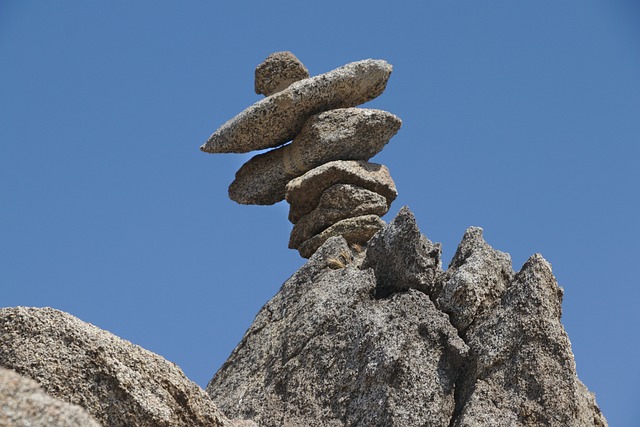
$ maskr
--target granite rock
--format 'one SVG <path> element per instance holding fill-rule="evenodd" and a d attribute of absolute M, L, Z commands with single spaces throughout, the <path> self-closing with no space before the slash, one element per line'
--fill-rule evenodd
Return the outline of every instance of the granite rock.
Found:
<path fill-rule="evenodd" d="M 259 101 L 228 121 L 212 134 L 206 143 L 201 146 L 202 151 L 213 153 L 241 153 L 279 146 L 291 140 L 298 134 L 309 117 L 314 114 L 333 109 L 357 106 L 380 95 L 384 90 L 393 67 L 385 61 L 369 59 L 351 63 L 324 74 L 295 82 L 285 89 Z"/>
<path fill-rule="evenodd" d="M 268 56 L 255 70 L 255 93 L 269 96 L 286 88 L 294 82 L 304 79 L 309 78 L 309 73 L 307 69 L 292 52 L 285 51 L 283 52 L 275 52 Z"/>
<path fill-rule="evenodd" d="M 226 421 L 204 391 L 194 383 L 188 380 L 176 365 L 155 354 L 63 312 L 49 308 L 36 308 L 16 307 L 0 309 L 0 366 L 12 369 L 23 375 L 36 380 L 45 391 L 56 398 L 81 406 L 105 426 L 225 426 Z"/>
<path fill-rule="evenodd" d="M 388 208 L 397 196 L 397 191 L 394 183 L 386 166 L 365 161 L 350 161 L 338 160 L 323 164 L 290 181 L 287 185 L 285 195 L 287 201 L 290 205 L 289 220 L 295 224 L 302 217 L 316 208 L 324 191 L 335 184 L 351 184 L 372 191 L 385 197 Z"/>
<path fill-rule="evenodd" d="M 230 416 L 255 420 L 261 427 L 300 426 L 318 427 L 323 426 L 448 426 L 454 410 L 455 374 L 463 362 L 468 349 L 448 320 L 445 314 L 437 310 L 431 300 L 423 293 L 413 290 L 379 301 L 373 297 L 376 283 L 372 270 L 360 270 L 353 263 L 333 271 L 326 262 L 350 250 L 343 237 L 329 239 L 259 312 L 254 322 L 228 360 L 207 386 L 207 391 L 218 405 Z"/>
<path fill-rule="evenodd" d="M 304 258 L 309 258 L 328 238 L 340 235 L 344 237 L 349 244 L 364 244 L 368 242 L 374 234 L 384 227 L 385 223 L 378 215 L 365 215 L 346 219 L 337 222 L 313 237 L 305 241 L 297 248 L 300 254 Z"/>
<path fill-rule="evenodd" d="M 80 406 L 74 405 L 53 397 L 44 392 L 37 382 L 8 369 L 0 368 L 0 426 L 19 427 L 100 427 L 99 423 Z"/>
<path fill-rule="evenodd" d="M 379 110 L 355 108 L 347 108 L 328 111 L 310 117 L 300 132 L 290 144 L 253 157 L 240 168 L 229 188 L 229 197 L 238 203 L 267 205 L 279 202 L 285 198 L 285 187 L 289 181 L 322 164 L 336 160 L 367 160 L 379 152 L 397 132 L 401 125 L 401 120 L 393 114 Z"/>
<path fill-rule="evenodd" d="M 349 184 L 337 184 L 324 191 L 317 208 L 300 219 L 294 226 L 290 236 L 289 248 L 297 249 L 300 244 L 339 221 L 344 219 L 371 214 L 381 216 L 387 213 L 388 209 L 386 199 L 377 193 Z"/>

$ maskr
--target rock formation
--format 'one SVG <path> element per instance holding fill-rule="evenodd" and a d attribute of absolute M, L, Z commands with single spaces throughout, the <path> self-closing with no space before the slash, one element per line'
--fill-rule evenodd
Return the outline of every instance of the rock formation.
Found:
<path fill-rule="evenodd" d="M 331 236 L 342 235 L 350 244 L 363 244 L 385 224 L 379 217 L 385 214 L 397 194 L 387 168 L 366 161 L 379 152 L 400 129 L 402 122 L 398 117 L 385 111 L 352 107 L 377 97 L 385 89 L 392 67 L 384 61 L 368 60 L 351 63 L 330 72 L 310 78 L 306 68 L 291 52 L 275 52 L 257 67 L 255 74 L 255 93 L 268 95 L 226 123 L 211 136 L 201 149 L 210 153 L 251 151 L 290 143 L 252 158 L 241 167 L 229 188 L 229 197 L 238 203 L 270 205 L 286 199 L 292 205 L 289 218 L 295 225 L 288 246 L 307 258 Z M 349 184 L 351 187 L 334 187 L 339 184 Z M 311 197 L 304 194 L 307 190 L 315 194 Z M 381 198 L 385 199 L 386 207 L 382 206 Z"/>
<path fill-rule="evenodd" d="M 537 253 L 517 273 L 512 270 L 509 256 L 490 247 L 483 239 L 481 228 L 468 229 L 447 271 L 441 270 L 440 245 L 432 243 L 420 233 L 412 213 L 404 207 L 393 221 L 376 234 L 365 249 L 355 250 L 341 236 L 329 238 L 259 313 L 237 348 L 207 386 L 207 391 L 226 415 L 255 421 L 260 427 L 291 426 L 456 426 L 607 426 L 590 392 L 577 378 L 570 342 L 560 322 L 562 293 L 547 262 Z"/>

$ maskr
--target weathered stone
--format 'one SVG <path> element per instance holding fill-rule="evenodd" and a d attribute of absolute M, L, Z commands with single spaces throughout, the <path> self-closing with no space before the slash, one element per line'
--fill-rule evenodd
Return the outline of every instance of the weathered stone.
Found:
<path fill-rule="evenodd" d="M 316 208 L 324 191 L 335 184 L 351 184 L 372 191 L 385 197 L 388 208 L 397 196 L 396 187 L 386 166 L 365 161 L 347 161 L 339 160 L 326 163 L 311 170 L 299 177 L 292 180 L 287 184 L 285 194 L 287 202 L 290 204 L 289 219 L 294 225 L 302 217 Z"/>
<path fill-rule="evenodd" d="M 234 417 L 252 419 L 262 427 L 298 426 L 319 427 L 377 427 L 448 426 L 454 410 L 454 378 L 467 353 L 467 347 L 450 324 L 445 314 L 438 311 L 427 296 L 414 290 L 380 300 L 374 299 L 375 279 L 371 270 L 360 270 L 351 264 L 342 269 L 330 270 L 326 262 L 350 250 L 343 238 L 332 238 L 315 253 L 307 264 L 301 268 L 259 312 L 254 322 L 228 360 L 207 386 L 207 392 L 225 412 Z"/>
<path fill-rule="evenodd" d="M 99 423 L 82 408 L 55 398 L 45 393 L 37 382 L 8 369 L 0 368 L 0 426 L 15 427 L 100 427 Z"/>
<path fill-rule="evenodd" d="M 236 174 L 236 178 L 229 188 L 229 197 L 236 202 L 244 204 L 273 204 L 284 199 L 286 185 L 289 181 L 322 164 L 336 160 L 366 160 L 378 153 L 401 126 L 401 120 L 393 114 L 379 110 L 351 108 L 327 111 L 311 117 L 305 124 L 300 133 L 290 144 L 254 157 L 244 164 Z"/>
<path fill-rule="evenodd" d="M 376 293 L 377 297 L 384 297 L 397 292 L 403 292 L 412 288 L 433 295 L 435 290 L 436 279 L 441 272 L 441 244 L 433 243 L 420 232 L 413 214 L 406 206 L 401 208 L 394 220 L 386 226 L 372 238 L 368 245 L 366 257 L 363 263 L 363 268 L 373 268 L 377 280 Z"/>
<path fill-rule="evenodd" d="M 377 232 L 384 227 L 385 223 L 378 215 L 364 215 L 358 217 L 346 219 L 339 221 L 315 236 L 302 243 L 298 248 L 300 255 L 304 258 L 309 258 L 328 238 L 340 235 L 344 237 L 348 243 L 364 244 Z"/>
<path fill-rule="evenodd" d="M 578 379 L 570 342 L 560 320 L 563 291 L 558 285 L 547 262 L 537 253 L 531 257 L 513 279 L 490 311 L 477 311 L 475 321 L 469 325 L 464 337 L 471 349 L 468 363 L 462 371 L 457 392 L 457 416 L 452 426 L 478 427 L 487 425 L 506 426 L 607 426 L 606 421 L 595 402 L 595 398 Z M 469 274 L 486 283 L 494 283 L 503 280 L 504 257 L 489 255 L 481 265 L 472 253 L 468 261 L 481 269 Z M 478 248 L 478 235 L 469 237 L 477 242 L 469 246 Z M 494 295 L 477 293 L 478 297 L 492 299 Z M 452 268 L 465 269 L 463 260 L 460 265 Z M 487 282 L 486 278 L 492 274 L 497 276 Z M 498 264 L 490 265 L 491 259 Z"/>
<path fill-rule="evenodd" d="M 442 290 L 437 299 L 440 308 L 450 315 L 452 324 L 462 332 L 479 316 L 489 311 L 500 298 L 513 278 L 513 273 L 510 256 L 494 249 L 485 242 L 482 236 L 483 230 L 478 227 L 471 227 L 466 232 L 450 264 L 445 277 Z"/>
<path fill-rule="evenodd" d="M 276 52 L 268 56 L 255 70 L 255 93 L 269 96 L 286 88 L 294 82 L 304 79 L 309 78 L 309 73 L 307 69 L 292 52 L 285 51 L 283 52 Z"/>
<path fill-rule="evenodd" d="M 200 387 L 188 380 L 176 365 L 155 354 L 63 312 L 49 308 L 33 308 L 18 307 L 0 309 L 0 365 L 14 370 L 21 374 L 36 380 L 50 395 L 81 406 L 106 426 L 224 426 L 225 420 L 213 403 Z"/>
<path fill-rule="evenodd" d="M 369 59 L 348 64 L 327 73 L 295 82 L 285 89 L 257 102 L 221 126 L 201 147 L 202 151 L 213 153 L 241 153 L 279 146 L 291 140 L 299 133 L 308 117 L 314 114 L 333 109 L 357 106 L 378 96 L 383 92 L 393 67 L 385 61 Z"/>
<path fill-rule="evenodd" d="M 293 228 L 289 239 L 289 248 L 297 249 L 300 244 L 339 221 L 344 219 L 371 214 L 382 216 L 388 212 L 386 200 L 383 196 L 368 190 L 348 184 L 336 184 L 324 192 L 317 208 L 299 220 Z"/>

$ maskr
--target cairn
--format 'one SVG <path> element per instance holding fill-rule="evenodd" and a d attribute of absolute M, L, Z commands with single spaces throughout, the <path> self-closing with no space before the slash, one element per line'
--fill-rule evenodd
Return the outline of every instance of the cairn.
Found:
<path fill-rule="evenodd" d="M 330 237 L 341 235 L 351 244 L 364 244 L 386 224 L 380 217 L 387 213 L 398 192 L 386 166 L 367 161 L 377 154 L 400 129 L 402 122 L 398 117 L 385 111 L 355 107 L 380 95 L 385 88 L 393 67 L 385 61 L 370 59 L 351 63 L 324 74 L 310 78 L 307 68 L 290 52 L 278 52 L 271 55 L 255 69 L 255 92 L 266 96 L 224 124 L 201 146 L 201 150 L 210 153 L 242 153 L 270 148 L 274 149 L 253 157 L 239 169 L 229 189 L 229 198 L 241 204 L 269 205 L 285 200 L 290 204 L 289 219 L 294 225 L 289 242 L 289 248 L 298 250 L 302 257 L 308 258 Z"/>

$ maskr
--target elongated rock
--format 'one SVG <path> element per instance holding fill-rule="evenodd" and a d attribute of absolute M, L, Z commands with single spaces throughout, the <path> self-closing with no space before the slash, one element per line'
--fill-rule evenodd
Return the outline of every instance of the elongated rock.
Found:
<path fill-rule="evenodd" d="M 336 160 L 367 160 L 382 150 L 391 137 L 399 130 L 402 122 L 398 117 L 388 112 L 380 110 L 355 108 L 346 108 L 327 111 L 313 116 L 307 121 L 299 134 L 290 144 L 254 157 L 244 164 L 236 174 L 236 178 L 229 188 L 229 197 L 238 203 L 266 205 L 275 203 L 284 199 L 286 186 L 289 181 L 322 164 Z"/>
<path fill-rule="evenodd" d="M 309 78 L 309 73 L 307 69 L 298 59 L 293 53 L 287 51 L 283 52 L 276 52 L 268 56 L 263 63 L 258 66 L 255 71 L 255 92 L 262 95 L 269 96 L 284 89 L 294 82 L 304 79 Z"/>
<path fill-rule="evenodd" d="M 317 207 L 324 191 L 335 184 L 351 184 L 372 191 L 385 197 L 388 208 L 397 196 L 397 191 L 394 183 L 386 166 L 365 161 L 344 161 L 340 160 L 327 163 L 313 169 L 301 176 L 292 180 L 287 184 L 285 194 L 287 202 L 290 204 L 289 219 L 294 224 Z"/>
<path fill-rule="evenodd" d="M 358 244 L 363 244 L 369 241 L 373 235 L 385 226 L 385 222 L 376 215 L 366 215 L 357 217 L 345 219 L 338 222 L 300 245 L 298 251 L 303 258 L 308 258 L 327 240 L 331 237 L 338 236 L 343 236 L 349 244 L 357 243 Z"/>
<path fill-rule="evenodd" d="M 290 237 L 289 248 L 296 249 L 302 243 L 339 221 L 344 219 L 371 214 L 381 216 L 387 213 L 388 209 L 385 197 L 371 191 L 348 184 L 336 184 L 325 191 L 322 196 L 318 207 L 307 215 L 300 219 L 293 228 Z"/>
<path fill-rule="evenodd" d="M 351 63 L 321 75 L 295 82 L 285 89 L 254 104 L 221 126 L 201 147 L 202 151 L 213 153 L 241 153 L 279 146 L 291 140 L 299 133 L 309 116 L 327 110 L 356 106 L 375 98 L 383 92 L 393 67 L 385 61 L 369 59 Z"/>

